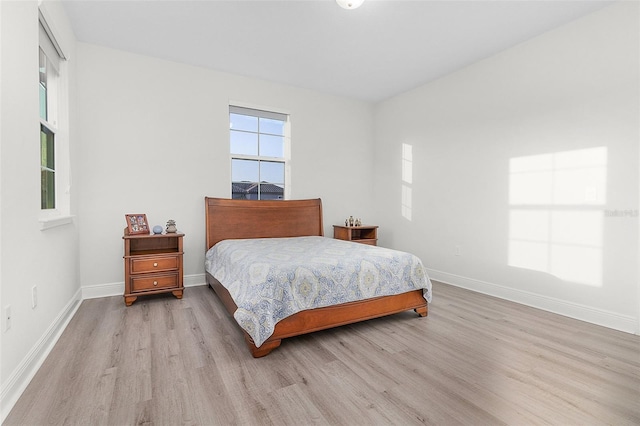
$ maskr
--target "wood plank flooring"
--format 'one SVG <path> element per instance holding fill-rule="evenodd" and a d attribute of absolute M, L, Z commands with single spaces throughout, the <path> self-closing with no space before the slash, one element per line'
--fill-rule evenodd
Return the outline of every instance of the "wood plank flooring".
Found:
<path fill-rule="evenodd" d="M 263 359 L 252 359 L 238 328 L 209 287 L 186 288 L 182 301 L 168 295 L 140 298 L 128 309 L 120 296 L 84 301 L 51 353 L 6 420 L 5 425 L 206 425 L 251 424 L 297 425 L 318 424 L 376 425 L 380 424 L 487 425 L 553 424 L 558 425 L 640 425 L 640 337 L 607 329 L 439 283 L 434 283 L 434 300 L 425 319 L 410 312 L 285 340 L 282 346 Z"/>

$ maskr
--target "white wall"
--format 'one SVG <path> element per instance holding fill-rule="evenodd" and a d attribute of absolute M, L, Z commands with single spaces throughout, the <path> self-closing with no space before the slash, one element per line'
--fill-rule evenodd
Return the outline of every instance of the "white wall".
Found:
<path fill-rule="evenodd" d="M 78 76 L 79 132 L 81 144 L 80 179 L 80 262 L 83 293 L 87 297 L 121 293 L 123 288 L 122 234 L 127 213 L 145 213 L 151 225 L 165 225 L 168 219 L 176 220 L 179 230 L 185 233 L 185 284 L 204 283 L 204 196 L 230 197 L 230 174 L 228 106 L 234 101 L 290 113 L 292 131 L 291 198 L 323 198 L 325 235 L 332 235 L 332 224 L 339 223 L 351 214 L 369 218 L 372 210 L 373 155 L 370 148 L 373 142 L 372 106 L 366 103 L 325 95 L 310 91 L 227 74 L 82 43 L 78 43 Z"/>
<path fill-rule="evenodd" d="M 0 290 L 2 311 L 9 304 L 12 309 L 11 329 L 4 331 L 4 319 L 0 335 L 1 419 L 7 414 L 7 408 L 11 406 L 37 368 L 47 350 L 71 315 L 80 296 L 78 274 L 78 235 L 75 223 L 42 231 L 40 221 L 40 174 L 38 66 L 38 4 L 34 1 L 2 2 L 0 20 L 0 84 L 2 91 L 0 112 L 2 152 L 0 174 L 2 201 L 0 215 L 1 286 Z M 75 42 L 61 5 L 48 1 L 43 7 L 56 31 L 56 35 L 70 57 L 67 67 L 72 81 L 75 76 L 73 57 L 75 53 Z M 38 305 L 34 310 L 31 306 L 31 287 L 38 286 Z M 76 154 L 73 133 L 70 137 L 72 158 Z M 76 211 L 75 200 L 72 196 L 71 213 Z M 73 99 L 69 119 L 73 120 Z M 72 97 L 75 92 L 72 84 L 70 90 Z"/>
<path fill-rule="evenodd" d="M 382 244 L 417 252 L 425 262 L 434 278 L 627 331 L 638 331 L 638 281 L 639 107 L 639 18 L 637 2 L 620 2 L 419 88 L 378 104 L 375 110 L 375 142 L 376 192 Z M 598 168 L 555 170 L 555 202 L 535 203 L 540 191 L 541 173 L 525 189 L 510 168 L 512 159 L 558 153 L 547 157 L 559 162 L 566 156 L 579 163 L 578 157 L 594 147 L 607 154 L 603 162 L 607 183 L 598 182 Z M 412 145 L 412 180 L 411 221 L 402 216 L 402 144 Z M 513 219 L 518 209 L 543 214 L 554 223 L 552 228 L 542 227 L 539 219 L 524 221 L 525 226 Z M 532 267 L 538 256 L 536 248 L 544 247 L 550 262 Z M 525 243 L 525 250 L 513 256 L 523 237 L 539 241 Z M 630 215 L 613 218 L 605 213 L 616 210 Z M 565 194 L 558 190 L 573 179 Z M 510 197 L 510 185 L 520 191 Z M 579 273 L 589 270 L 594 272 L 585 278 Z"/>

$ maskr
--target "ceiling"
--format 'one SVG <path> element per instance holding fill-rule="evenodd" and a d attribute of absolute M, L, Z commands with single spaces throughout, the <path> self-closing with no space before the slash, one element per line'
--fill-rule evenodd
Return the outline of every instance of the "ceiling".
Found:
<path fill-rule="evenodd" d="M 334 0 L 226 1 L 207 0 L 139 1 L 65 0 L 64 4 L 78 40 L 145 55 L 367 101 L 380 101 L 438 78 L 608 5 L 610 1 L 539 1 L 508 0 L 496 1 L 472 0 L 461 1 L 443 0 L 368 0 L 357 10 L 344 10 Z"/>

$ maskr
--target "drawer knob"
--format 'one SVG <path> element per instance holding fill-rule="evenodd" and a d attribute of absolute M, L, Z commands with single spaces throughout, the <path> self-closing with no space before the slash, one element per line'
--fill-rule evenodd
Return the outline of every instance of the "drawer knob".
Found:
<path fill-rule="evenodd" d="M 155 261 L 153 264 L 154 267 L 157 267 L 158 265 L 157 261 L 156 263 Z"/>
<path fill-rule="evenodd" d="M 154 286 L 157 286 L 158 284 L 157 280 L 156 282 L 155 280 L 153 283 Z"/>

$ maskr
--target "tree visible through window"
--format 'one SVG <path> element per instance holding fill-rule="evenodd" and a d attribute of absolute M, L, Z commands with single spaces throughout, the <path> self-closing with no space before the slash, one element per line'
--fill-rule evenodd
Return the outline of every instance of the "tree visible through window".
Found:
<path fill-rule="evenodd" d="M 285 149 L 288 116 L 284 114 L 232 106 L 229 110 L 230 124 L 230 144 L 232 179 L 232 199 L 272 200 L 285 198 L 285 170 L 286 166 Z"/>
<path fill-rule="evenodd" d="M 45 125 L 41 124 L 41 143 L 40 141 L 41 154 L 41 209 L 51 209 L 55 208 L 55 156 L 54 133 L 48 129 Z"/>

